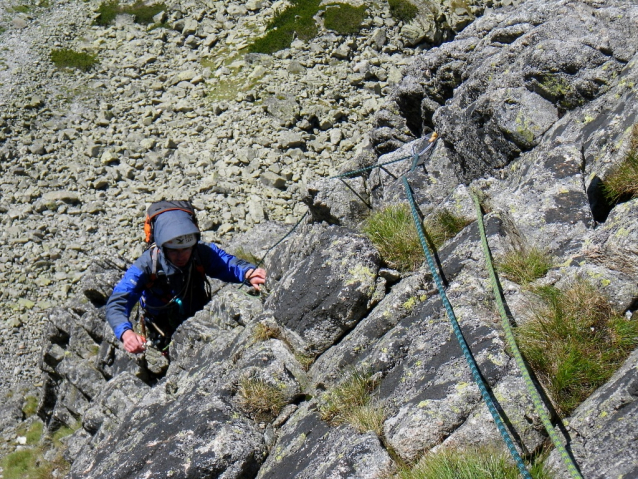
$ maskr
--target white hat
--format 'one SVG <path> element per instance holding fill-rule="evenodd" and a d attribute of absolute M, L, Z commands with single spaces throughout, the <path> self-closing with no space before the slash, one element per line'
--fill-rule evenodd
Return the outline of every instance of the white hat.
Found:
<path fill-rule="evenodd" d="M 164 242 L 163 246 L 170 249 L 184 249 L 189 248 L 195 245 L 197 241 L 196 234 L 187 234 L 185 235 L 178 236 L 168 241 Z"/>

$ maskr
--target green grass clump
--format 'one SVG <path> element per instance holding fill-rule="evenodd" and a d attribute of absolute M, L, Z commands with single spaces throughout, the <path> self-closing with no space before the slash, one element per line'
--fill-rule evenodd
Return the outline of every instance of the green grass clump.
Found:
<path fill-rule="evenodd" d="M 253 415 L 256 420 L 272 420 L 279 414 L 286 403 L 283 391 L 279 388 L 259 378 L 247 377 L 240 380 L 237 394 L 239 399 L 239 403 L 246 412 Z"/>
<path fill-rule="evenodd" d="M 281 331 L 277 327 L 261 322 L 255 326 L 252 335 L 253 342 L 262 342 L 272 338 L 277 339 L 282 339 Z"/>
<path fill-rule="evenodd" d="M 4 457 L 0 462 L 2 469 L 2 475 L 3 479 L 48 479 L 52 477 L 62 477 L 69 471 L 69 465 L 63 458 L 61 454 L 56 457 L 53 461 L 46 461 L 43 457 L 43 452 L 41 448 L 27 448 L 12 453 Z M 55 469 L 61 474 L 55 476 L 51 475 Z"/>
<path fill-rule="evenodd" d="M 616 203 L 620 200 L 626 198 L 627 200 L 638 197 L 638 124 L 633 126 L 629 151 L 625 160 L 610 171 L 604 181 L 603 190 L 606 197 L 611 203 Z"/>
<path fill-rule="evenodd" d="M 30 12 L 31 8 L 29 5 L 20 5 L 12 8 L 14 12 L 19 13 L 25 13 L 25 14 Z"/>
<path fill-rule="evenodd" d="M 336 4 L 327 6 L 324 15 L 324 24 L 325 28 L 336 31 L 338 33 L 344 35 L 357 33 L 361 28 L 362 23 L 366 15 L 366 9 L 365 4 L 357 8 L 347 4 Z"/>
<path fill-rule="evenodd" d="M 62 446 L 61 440 L 66 437 L 71 435 L 81 427 L 81 422 L 79 421 L 74 424 L 75 425 L 69 426 L 63 426 L 59 428 L 53 433 L 52 438 L 53 444 L 58 448 Z"/>
<path fill-rule="evenodd" d="M 52 62 L 59 68 L 73 68 L 88 72 L 92 67 L 98 63 L 97 57 L 88 53 L 78 52 L 68 49 L 61 49 L 57 50 L 52 50 L 50 57 Z"/>
<path fill-rule="evenodd" d="M 237 247 L 234 252 L 233 255 L 240 259 L 244 260 L 255 265 L 256 265 L 261 261 L 258 257 L 251 252 L 242 247 Z"/>
<path fill-rule="evenodd" d="M 457 215 L 446 209 L 443 209 L 426 220 L 424 226 L 429 240 L 432 246 L 436 249 L 440 248 L 445 242 L 458 234 L 467 225 L 472 221 Z"/>
<path fill-rule="evenodd" d="M 370 375 L 355 370 L 348 378 L 334 389 L 323 396 L 319 409 L 320 415 L 322 419 L 334 425 L 349 424 L 360 432 L 374 431 L 380 437 L 383 433 L 383 425 L 385 418 L 385 410 L 375 399 L 372 394 L 377 385 Z"/>
<path fill-rule="evenodd" d="M 509 455 L 504 452 L 488 447 L 474 449 L 456 450 L 446 450 L 424 456 L 417 464 L 411 467 L 407 466 L 400 467 L 395 476 L 396 479 L 519 479 L 519 471 Z M 534 479 L 550 479 L 550 475 L 544 469 L 540 463 L 531 468 L 529 472 Z"/>
<path fill-rule="evenodd" d="M 365 222 L 362 229 L 379 251 L 382 257 L 388 265 L 403 272 L 412 271 L 419 267 L 424 260 L 423 252 L 408 205 L 404 203 L 386 207 L 372 214 Z"/>
<path fill-rule="evenodd" d="M 94 22 L 95 25 L 103 26 L 107 26 L 111 24 L 115 19 L 117 15 L 121 13 L 121 8 L 119 4 L 119 0 L 111 0 L 103 3 L 99 6 L 97 11 L 98 15 Z"/>
<path fill-rule="evenodd" d="M 407 0 L 388 0 L 391 15 L 396 19 L 407 23 L 415 18 L 418 12 L 418 8 L 414 4 Z"/>
<path fill-rule="evenodd" d="M 291 6 L 278 14 L 274 18 L 267 27 L 267 31 L 266 35 L 255 40 L 248 48 L 248 52 L 270 54 L 289 47 L 295 35 L 302 40 L 309 40 L 315 37 L 318 31 L 315 21 L 313 17 L 318 11 L 321 0 L 291 0 Z"/>
<path fill-rule="evenodd" d="M 508 251 L 504 255 L 497 259 L 496 264 L 499 271 L 504 277 L 520 285 L 525 285 L 533 281 L 546 275 L 553 265 L 553 259 L 548 253 L 537 247 L 532 247 L 528 248 L 519 248 Z"/>
<path fill-rule="evenodd" d="M 560 290 L 553 286 L 545 286 L 534 290 L 538 300 L 530 305 L 531 319 L 515 330 L 521 351 L 547 390 L 557 410 L 563 415 L 568 415 L 596 389 L 606 382 L 638 344 L 638 322 L 629 320 L 611 307 L 607 298 L 586 280 L 578 279 L 565 290 Z"/>
<path fill-rule="evenodd" d="M 37 422 L 32 423 L 27 432 L 26 431 L 27 444 L 34 445 L 38 443 L 41 439 L 44 426 L 42 422 L 37 421 Z"/>
<path fill-rule="evenodd" d="M 167 9 L 166 5 L 162 3 L 147 5 L 141 0 L 136 1 L 132 6 L 121 6 L 119 0 L 111 0 L 101 4 L 97 9 L 98 16 L 93 24 L 103 26 L 109 26 L 115 19 L 118 14 L 129 14 L 134 16 L 134 22 L 140 24 L 148 25 L 153 24 L 153 17 L 159 13 Z"/>
<path fill-rule="evenodd" d="M 36 413 L 38 405 L 38 398 L 34 396 L 28 396 L 25 398 L 25 402 L 22 408 L 22 410 L 26 417 L 32 416 Z"/>
<path fill-rule="evenodd" d="M 138 1 L 130 7 L 123 7 L 123 13 L 127 13 L 134 16 L 134 22 L 139 24 L 148 25 L 154 24 L 153 17 L 159 13 L 167 9 L 166 5 L 162 3 L 157 4 L 147 5 L 142 1 Z"/>

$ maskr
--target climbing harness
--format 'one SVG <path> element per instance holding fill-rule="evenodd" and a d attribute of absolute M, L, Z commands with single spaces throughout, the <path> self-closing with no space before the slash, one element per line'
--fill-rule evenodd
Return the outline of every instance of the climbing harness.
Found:
<path fill-rule="evenodd" d="M 149 339 L 160 351 L 165 351 L 173 331 L 164 330 L 167 327 L 173 329 L 185 318 L 188 313 L 185 309 L 183 300 L 188 296 L 192 308 L 194 285 L 192 281 L 193 274 L 197 274 L 202 278 L 205 295 L 204 303 L 208 302 L 212 297 L 210 284 L 200 260 L 195 247 L 186 273 L 186 282 L 179 292 L 159 298 L 164 304 L 150 307 L 140 301 L 140 309 L 142 309 L 142 322 L 144 329 L 149 326 Z M 149 280 L 146 285 L 146 289 L 151 291 L 158 281 L 163 278 L 166 283 L 166 274 L 159 268 L 159 260 L 160 248 L 153 244 L 151 251 L 151 272 Z M 158 321 L 162 316 L 165 321 Z"/>
<path fill-rule="evenodd" d="M 544 404 L 532 379 L 515 339 L 513 332 L 503 301 L 500 286 L 495 271 L 484 227 L 483 216 L 479 199 L 476 194 L 472 193 L 472 197 L 475 205 L 478 225 L 486 263 L 500 316 L 507 343 L 514 357 L 522 376 L 528 392 L 536 411 L 569 472 L 573 479 L 583 479 L 572 458 L 562 443 L 546 411 Z"/>

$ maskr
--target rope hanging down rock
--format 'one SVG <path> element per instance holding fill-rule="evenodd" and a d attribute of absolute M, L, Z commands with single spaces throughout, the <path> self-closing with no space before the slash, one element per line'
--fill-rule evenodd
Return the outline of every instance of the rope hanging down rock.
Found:
<path fill-rule="evenodd" d="M 572 458 L 564 446 L 547 413 L 545 406 L 535 385 L 515 340 L 512 328 L 502 298 L 502 294 L 493 264 L 485 230 L 480 202 L 476 194 L 471 194 L 476 208 L 477 220 L 486 263 L 499 312 L 501 316 L 501 322 L 507 343 L 518 366 L 535 409 L 572 478 L 577 479 L 583 479 L 577 467 Z"/>
<path fill-rule="evenodd" d="M 500 414 L 463 335 L 449 300 L 425 238 L 425 234 L 408 180 L 403 174 L 401 177 L 410 207 L 413 219 L 425 257 L 455 335 L 470 369 L 472 375 L 479 388 L 482 397 L 500 433 L 522 476 L 526 479 L 532 479 L 504 424 Z M 498 306 L 501 313 L 503 327 L 508 344 L 512 351 L 536 410 L 552 441 L 559 453 L 573 479 L 582 479 L 577 467 L 571 456 L 564 447 L 545 410 L 543 403 L 516 344 L 500 294 L 500 291 L 489 252 L 480 206 L 477 196 L 473 195 L 477 211 L 477 220 L 488 267 Z M 391 174 L 383 167 L 412 158 L 413 162 L 409 170 L 411 172 L 426 160 L 419 161 L 421 157 L 427 153 L 431 155 L 438 138 L 437 133 L 433 133 L 426 147 L 419 153 L 413 147 L 413 154 L 378 164 L 332 176 L 328 179 L 339 179 L 363 201 L 361 197 L 345 182 L 343 178 L 351 178 L 374 169 L 379 168 Z M 308 210 L 289 232 L 267 251 L 259 262 L 258 267 L 263 262 L 266 256 L 292 233 L 307 215 Z M 372 207 L 364 201 L 369 208 Z"/>
<path fill-rule="evenodd" d="M 475 360 L 463 335 L 451 305 L 448 299 L 441 279 L 428 246 L 423 228 L 409 183 L 404 176 L 402 180 L 410 206 L 415 227 L 431 273 L 435 282 L 441 300 L 457 340 L 461 348 L 474 380 L 478 386 L 482 397 L 489 411 L 493 418 L 498 430 L 515 461 L 521 475 L 526 479 L 533 479 L 527 470 L 524 462 L 517 450 L 507 430 L 504 425 L 499 412 L 480 372 Z"/>

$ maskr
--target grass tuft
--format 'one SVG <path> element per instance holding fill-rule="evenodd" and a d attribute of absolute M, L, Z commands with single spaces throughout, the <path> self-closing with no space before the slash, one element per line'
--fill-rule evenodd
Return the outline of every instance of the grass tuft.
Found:
<path fill-rule="evenodd" d="M 333 30 L 339 34 L 344 35 L 353 34 L 359 32 L 363 21 L 366 15 L 366 9 L 365 4 L 359 7 L 355 7 L 348 4 L 335 4 L 327 6 L 324 15 L 324 26 L 328 29 Z"/>
<path fill-rule="evenodd" d="M 604 181 L 603 190 L 606 197 L 611 203 L 616 203 L 624 199 L 628 200 L 638 197 L 638 124 L 635 124 L 632 129 L 630 148 L 626 158 L 623 162 L 612 168 Z"/>
<path fill-rule="evenodd" d="M 25 402 L 22 408 L 22 410 L 26 417 L 32 416 L 37 412 L 38 404 L 38 398 L 34 396 L 28 396 L 25 398 Z"/>
<path fill-rule="evenodd" d="M 63 477 L 69 471 L 69 465 L 60 454 L 52 461 L 46 461 L 43 457 L 43 452 L 41 448 L 27 448 L 12 453 L 4 457 L 0 463 L 0 467 L 2 467 L 2 475 L 3 479 L 48 479 L 52 477 Z M 57 475 L 52 474 L 57 470 Z"/>
<path fill-rule="evenodd" d="M 121 6 L 119 0 L 111 0 L 101 4 L 97 11 L 98 15 L 93 24 L 103 26 L 107 26 L 113 23 L 118 14 L 129 14 L 134 16 L 134 22 L 139 24 L 148 25 L 154 24 L 153 17 L 159 13 L 167 9 L 166 5 L 162 3 L 147 5 L 141 0 L 136 1 L 132 6 Z"/>
<path fill-rule="evenodd" d="M 42 436 L 44 425 L 42 422 L 38 421 L 31 425 L 26 433 L 27 445 L 33 445 L 37 444 L 40 440 Z"/>
<path fill-rule="evenodd" d="M 255 40 L 248 48 L 248 52 L 271 54 L 275 52 L 289 47 L 295 37 L 304 40 L 309 40 L 315 37 L 319 31 L 313 17 L 318 12 L 321 0 L 291 0 L 291 6 L 276 15 L 267 27 L 267 31 L 266 35 Z"/>
<path fill-rule="evenodd" d="M 278 328 L 262 322 L 259 322 L 255 327 L 252 334 L 252 338 L 254 342 L 261 342 L 266 341 L 269 339 L 282 339 L 282 335 L 280 329 Z"/>
<path fill-rule="evenodd" d="M 467 225 L 472 221 L 457 215 L 446 209 L 442 209 L 426 220 L 424 226 L 429 240 L 434 249 L 440 248 L 445 242 L 458 234 Z"/>
<path fill-rule="evenodd" d="M 378 384 L 372 379 L 370 374 L 366 374 L 355 370 L 348 378 L 334 389 L 323 396 L 319 409 L 320 415 L 322 419 L 334 425 L 349 424 L 360 432 L 374 431 L 378 436 L 383 436 L 383 425 L 385 418 L 385 411 L 382 405 L 373 397 L 372 393 Z"/>
<path fill-rule="evenodd" d="M 31 7 L 28 5 L 20 5 L 12 8 L 13 11 L 17 13 L 28 13 L 31 11 Z"/>
<path fill-rule="evenodd" d="M 533 281 L 546 275 L 553 265 L 553 258 L 548 253 L 537 247 L 531 247 L 529 248 L 519 248 L 510 250 L 496 260 L 496 265 L 498 270 L 504 277 L 520 285 L 525 285 Z"/>
<path fill-rule="evenodd" d="M 418 8 L 414 4 L 407 0 L 388 0 L 391 15 L 396 19 L 407 23 L 415 18 L 418 13 Z"/>
<path fill-rule="evenodd" d="M 52 441 L 55 447 L 59 448 L 63 446 L 61 440 L 66 437 L 71 435 L 81 427 L 81 422 L 79 421 L 70 427 L 68 426 L 63 426 L 59 428 L 53 433 L 52 437 Z"/>
<path fill-rule="evenodd" d="M 97 56 L 81 52 L 77 52 L 69 49 L 61 49 L 59 50 L 52 50 L 50 57 L 52 62 L 59 68 L 73 68 L 88 72 L 92 67 L 98 63 Z"/>
<path fill-rule="evenodd" d="M 389 266 L 403 272 L 412 271 L 418 268 L 424 261 L 423 253 L 408 205 L 404 203 L 386 207 L 372 214 L 365 222 L 362 229 L 379 251 L 382 257 Z"/>
<path fill-rule="evenodd" d="M 115 19 L 118 14 L 121 13 L 121 8 L 118 0 L 111 0 L 103 3 L 99 6 L 97 11 L 98 15 L 94 22 L 95 25 L 102 26 L 107 26 L 111 24 Z"/>
<path fill-rule="evenodd" d="M 626 319 L 623 315 L 613 309 L 604 295 L 588 282 L 579 278 L 565 290 L 560 290 L 553 286 L 546 286 L 534 289 L 538 300 L 530 305 L 531 319 L 515 330 L 521 351 L 547 390 L 557 410 L 564 416 L 568 415 L 583 401 L 610 378 L 638 343 L 638 322 Z"/>
<path fill-rule="evenodd" d="M 248 377 L 240 379 L 238 391 L 239 402 L 242 408 L 248 413 L 253 415 L 256 420 L 268 421 L 277 417 L 286 403 L 283 391 L 277 387 L 259 378 Z"/>
<path fill-rule="evenodd" d="M 401 479 L 516 479 L 520 478 L 518 469 L 508 454 L 491 447 L 482 447 L 462 450 L 454 449 L 445 450 L 424 456 L 415 466 L 400 466 L 394 478 Z M 541 464 L 532 467 L 530 473 L 534 479 L 550 479 L 550 475 L 545 471 Z"/>
<path fill-rule="evenodd" d="M 255 265 L 259 263 L 260 259 L 255 255 L 251 252 L 242 247 L 237 247 L 234 252 L 233 255 L 240 259 L 247 261 Z"/>

